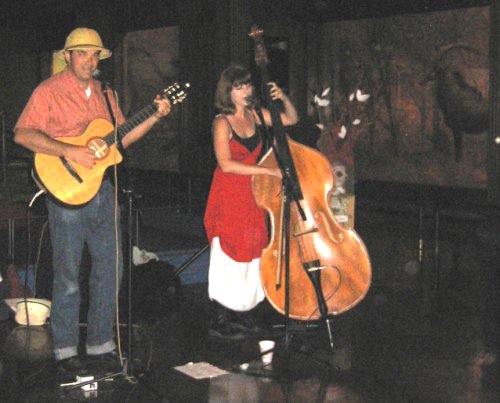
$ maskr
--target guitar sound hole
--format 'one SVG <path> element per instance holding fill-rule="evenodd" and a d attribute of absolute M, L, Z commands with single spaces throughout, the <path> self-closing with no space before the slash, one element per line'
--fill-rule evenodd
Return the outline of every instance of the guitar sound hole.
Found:
<path fill-rule="evenodd" d="M 97 159 L 102 159 L 106 157 L 109 153 L 109 148 L 105 141 L 103 139 L 99 138 L 93 138 L 88 142 L 87 147 L 91 149 L 94 153 Z"/>

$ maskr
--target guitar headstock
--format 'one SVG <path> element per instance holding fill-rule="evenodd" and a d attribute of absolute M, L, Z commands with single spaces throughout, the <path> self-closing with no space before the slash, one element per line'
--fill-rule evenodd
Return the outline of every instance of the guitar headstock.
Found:
<path fill-rule="evenodd" d="M 248 34 L 254 41 L 255 46 L 254 50 L 255 56 L 255 61 L 257 65 L 262 67 L 268 64 L 268 60 L 267 51 L 265 47 L 263 39 L 263 35 L 264 31 L 257 26 L 253 25 L 249 34 Z"/>
<path fill-rule="evenodd" d="M 252 25 L 250 32 L 248 35 L 253 39 L 255 40 L 257 39 L 261 39 L 264 31 L 256 25 Z"/>
<path fill-rule="evenodd" d="M 183 102 L 188 95 L 188 90 L 190 87 L 190 83 L 177 83 L 177 82 L 167 87 L 163 92 L 163 96 L 169 99 L 172 105 Z"/>

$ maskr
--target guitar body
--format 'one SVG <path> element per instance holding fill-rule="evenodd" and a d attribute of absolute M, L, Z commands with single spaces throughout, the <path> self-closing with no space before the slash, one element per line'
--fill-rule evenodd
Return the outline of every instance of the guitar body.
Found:
<path fill-rule="evenodd" d="M 75 207 L 88 203 L 97 193 L 101 185 L 105 171 L 109 166 L 120 163 L 123 159 L 115 144 L 108 147 L 99 146 L 99 151 L 102 151 L 102 157 L 97 159 L 96 164 L 93 168 L 89 169 L 68 160 L 67 162 L 81 180 L 77 179 L 67 168 L 60 157 L 35 152 L 33 177 L 38 186 L 60 202 L 66 205 Z M 95 142 L 114 130 L 113 124 L 104 119 L 96 119 L 90 123 L 82 135 L 75 137 L 60 137 L 56 139 L 67 144 L 86 146 Z"/>

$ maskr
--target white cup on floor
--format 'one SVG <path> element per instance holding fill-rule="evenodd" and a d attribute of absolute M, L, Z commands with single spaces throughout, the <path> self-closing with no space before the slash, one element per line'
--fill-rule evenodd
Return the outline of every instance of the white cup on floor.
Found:
<path fill-rule="evenodd" d="M 265 354 L 261 355 L 262 364 L 265 366 L 271 365 L 273 356 L 273 351 L 268 350 L 273 350 L 275 346 L 275 342 L 271 340 L 261 340 L 263 341 L 259 341 L 259 346 L 261 354 L 262 353 L 269 351 L 269 352 Z"/>

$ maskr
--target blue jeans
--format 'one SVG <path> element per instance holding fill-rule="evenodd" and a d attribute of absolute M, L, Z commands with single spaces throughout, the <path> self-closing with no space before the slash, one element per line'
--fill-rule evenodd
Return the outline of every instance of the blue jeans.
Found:
<path fill-rule="evenodd" d="M 119 222 L 120 212 L 118 207 L 118 224 L 115 230 L 115 212 L 114 189 L 106 179 L 96 196 L 85 206 L 75 209 L 65 209 L 47 198 L 47 204 L 53 254 L 53 288 L 51 314 L 50 318 L 55 359 L 59 360 L 78 355 L 80 301 L 79 274 L 84 243 L 87 243 L 91 258 L 91 270 L 89 282 L 89 303 L 86 346 L 86 354 L 103 354 L 116 349 L 113 330 L 116 308 L 115 292 L 118 277 L 118 285 L 120 284 L 123 264 L 120 226 Z M 118 256 L 118 275 L 115 269 Z M 118 234 L 118 243 L 115 241 Z"/>

